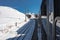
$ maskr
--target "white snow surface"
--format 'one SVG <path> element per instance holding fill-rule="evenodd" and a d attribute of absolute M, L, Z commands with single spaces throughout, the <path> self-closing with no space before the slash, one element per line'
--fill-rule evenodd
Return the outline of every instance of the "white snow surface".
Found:
<path fill-rule="evenodd" d="M 15 9 L 9 7 L 1 6 L 0 7 L 0 24 L 7 23 L 10 21 L 11 22 L 15 22 L 13 21 L 17 22 L 20 21 L 24 21 L 25 19 L 25 14 L 24 14 L 20 12 Z"/>
<path fill-rule="evenodd" d="M 30 20 L 26 17 L 27 21 L 25 23 L 25 14 L 22 13 L 17 10 L 10 7 L 4 6 L 0 6 L 0 40 L 5 40 L 8 38 L 14 37 L 18 34 L 17 33 L 16 31 L 25 24 Z M 17 27 L 16 25 L 17 23 Z M 3 39 L 3 38 L 4 38 L 5 39 Z"/>

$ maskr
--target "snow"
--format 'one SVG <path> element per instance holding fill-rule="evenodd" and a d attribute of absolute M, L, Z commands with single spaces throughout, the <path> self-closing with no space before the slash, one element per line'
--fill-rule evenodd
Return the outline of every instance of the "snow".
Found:
<path fill-rule="evenodd" d="M 2 33 L 1 37 L 0 35 L 0 40 L 5 40 L 9 38 L 12 38 L 20 35 L 22 34 L 17 34 L 17 32 L 15 32 L 25 24 L 29 21 L 25 22 L 22 22 L 24 23 L 18 24 L 17 28 L 16 26 L 14 26 L 6 33 Z M 5 39 L 3 39 L 3 38 L 4 38 Z"/>
<path fill-rule="evenodd" d="M 16 21 L 17 22 L 21 20 L 22 21 L 24 21 L 25 18 L 25 14 L 24 14 L 20 12 L 15 9 L 9 7 L 1 6 L 0 7 L 0 24 L 3 23 L 7 23 L 8 21 L 12 22 Z M 21 17 L 22 17 L 22 18 L 21 19 Z M 4 22 L 4 20 L 5 20 L 5 21 Z"/>
<path fill-rule="evenodd" d="M 19 34 L 23 34 L 24 35 L 20 35 L 19 37 L 13 39 L 12 37 L 12 40 L 31 40 L 33 33 L 35 26 L 35 20 L 33 19 L 29 21 L 23 28 L 24 30 L 21 29 L 22 31 L 19 30 Z"/>
<path fill-rule="evenodd" d="M 10 7 L 4 6 L 0 6 L 0 40 L 6 40 L 8 38 L 14 37 L 17 36 L 17 32 L 15 32 L 30 20 L 26 17 L 27 21 L 25 23 L 25 14 L 22 13 L 17 10 Z M 20 35 L 20 34 L 19 33 L 19 35 Z M 4 38 L 5 39 L 3 39 L 3 38 Z"/>

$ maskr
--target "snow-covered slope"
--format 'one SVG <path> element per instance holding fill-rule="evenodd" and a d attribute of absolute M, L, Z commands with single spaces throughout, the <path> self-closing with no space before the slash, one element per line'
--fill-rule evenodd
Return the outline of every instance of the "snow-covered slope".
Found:
<path fill-rule="evenodd" d="M 13 35 L 13 34 L 9 33 L 9 31 L 12 31 L 15 35 L 17 34 L 15 34 L 17 29 L 18 30 L 18 28 L 20 28 L 21 26 L 25 24 L 24 21 L 25 21 L 25 14 L 22 13 L 17 10 L 10 7 L 7 7 L 7 6 L 0 6 L 0 40 L 2 40 L 5 37 L 9 35 L 10 36 L 9 34 Z M 30 20 L 26 17 L 27 20 Z M 9 33 L 8 35 L 6 34 Z M 19 26 L 17 27 L 17 26 Z M 22 23 L 22 24 L 21 23 Z M 15 31 L 15 32 L 14 32 Z"/>
<path fill-rule="evenodd" d="M 25 15 L 24 14 L 20 12 L 15 9 L 8 7 L 0 6 L 0 24 L 3 23 L 8 23 L 10 21 L 11 22 L 15 22 L 13 21 L 17 22 L 20 21 L 24 21 L 25 19 Z M 17 20 L 18 20 L 19 21 L 17 21 Z"/>

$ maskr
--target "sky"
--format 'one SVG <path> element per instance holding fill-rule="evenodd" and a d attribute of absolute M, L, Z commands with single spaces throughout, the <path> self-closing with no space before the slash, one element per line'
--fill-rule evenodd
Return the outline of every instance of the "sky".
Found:
<path fill-rule="evenodd" d="M 6 6 L 11 7 L 18 10 L 19 11 L 25 13 L 25 11 L 28 12 L 35 13 L 35 14 L 39 12 L 41 5 L 42 0 L 0 0 L 0 6 Z"/>

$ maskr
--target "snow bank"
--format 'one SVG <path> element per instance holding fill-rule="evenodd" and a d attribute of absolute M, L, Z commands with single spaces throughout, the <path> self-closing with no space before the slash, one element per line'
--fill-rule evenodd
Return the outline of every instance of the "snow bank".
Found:
<path fill-rule="evenodd" d="M 20 26 L 20 27 L 18 27 L 19 29 L 24 24 L 25 21 L 25 14 L 24 14 L 18 11 L 19 11 L 10 7 L 7 7 L 7 6 L 0 6 L 0 39 L 2 39 L 7 36 L 6 36 L 8 32 L 14 30 L 15 31 L 17 30 L 17 26 Z M 27 20 L 30 20 L 26 17 Z M 13 34 L 16 34 L 16 32 L 13 33 Z M 23 23 L 23 24 L 20 24 Z M 5 35 L 5 36 L 2 35 Z M 27 22 L 27 21 L 26 22 Z M 10 33 L 9 33 L 10 34 Z M 2 36 L 3 36 L 3 37 Z M 2 38 L 1 38 L 2 37 Z"/>
<path fill-rule="evenodd" d="M 0 24 L 7 23 L 10 21 L 11 22 L 20 22 L 25 20 L 25 14 L 24 14 L 20 12 L 15 9 L 8 7 L 4 6 L 0 6 Z"/>

